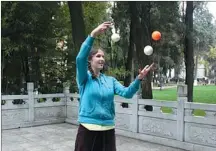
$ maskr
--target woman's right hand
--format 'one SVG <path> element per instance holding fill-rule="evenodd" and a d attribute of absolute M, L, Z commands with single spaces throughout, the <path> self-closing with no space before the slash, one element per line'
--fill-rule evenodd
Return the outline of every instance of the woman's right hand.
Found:
<path fill-rule="evenodd" d="M 92 31 L 90 35 L 91 37 L 95 37 L 100 34 L 105 32 L 111 25 L 112 27 L 112 23 L 110 22 L 105 22 L 101 24 Z"/>

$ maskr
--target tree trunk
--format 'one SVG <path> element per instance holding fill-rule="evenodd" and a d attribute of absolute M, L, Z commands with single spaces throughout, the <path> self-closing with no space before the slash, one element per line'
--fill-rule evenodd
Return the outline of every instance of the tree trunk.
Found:
<path fill-rule="evenodd" d="M 150 63 L 151 58 L 145 55 L 144 56 L 143 50 L 144 46 L 149 45 L 150 45 L 148 36 L 149 24 L 147 24 L 149 20 L 147 19 L 149 19 L 147 15 L 146 14 L 145 18 L 146 19 L 142 18 L 142 23 L 141 23 L 138 12 L 137 7 L 137 5 L 135 1 L 131 2 L 129 2 L 129 6 L 131 13 L 131 19 L 135 26 L 135 30 L 133 33 L 134 40 L 136 48 L 136 53 L 138 61 L 138 67 L 141 69 L 145 67 L 147 65 L 151 63 L 151 61 Z M 152 93 L 151 80 L 151 74 L 148 74 L 145 79 L 145 80 L 142 81 L 142 98 L 145 99 L 152 99 L 153 97 Z M 147 7 L 142 7 L 143 10 Z"/>
<path fill-rule="evenodd" d="M 39 60 L 40 62 L 40 57 L 39 56 L 35 56 L 34 60 L 35 62 L 34 67 L 35 65 L 35 77 L 36 75 L 35 80 L 35 86 L 37 89 L 39 85 L 40 87 L 42 84 L 42 79 L 40 67 Z"/>
<path fill-rule="evenodd" d="M 28 56 L 27 54 L 24 58 L 24 68 L 25 68 L 24 72 L 26 84 L 27 82 L 31 82 L 30 79 L 29 69 L 29 65 L 28 61 L 29 63 Z"/>
<path fill-rule="evenodd" d="M 108 42 L 108 46 L 110 50 L 110 67 L 113 68 L 113 60 L 112 55 L 113 57 L 112 53 L 113 49 L 112 51 L 112 43 L 109 39 Z"/>
<path fill-rule="evenodd" d="M 72 35 L 75 48 L 75 50 L 76 54 L 79 50 L 82 43 L 84 42 L 86 34 L 85 36 L 85 26 L 83 18 L 82 3 L 81 1 L 68 1 L 69 11 L 70 11 L 70 15 L 72 26 Z"/>
<path fill-rule="evenodd" d="M 20 62 L 21 68 L 20 77 L 21 75 L 20 84 L 20 88 L 24 88 L 26 91 L 25 87 L 26 89 L 26 84 L 25 71 L 25 65 L 24 56 L 20 55 Z"/>
<path fill-rule="evenodd" d="M 129 40 L 130 38 L 129 42 L 130 41 L 128 53 L 127 57 L 127 61 L 125 65 L 126 71 L 131 72 L 131 74 L 127 74 L 124 80 L 124 86 L 128 86 L 130 85 L 134 70 L 133 72 L 132 67 L 133 58 L 134 46 L 134 41 L 133 34 L 134 26 L 132 21 L 131 20 L 130 29 L 130 36 Z"/>
<path fill-rule="evenodd" d="M 188 100 L 189 102 L 193 102 L 193 91 L 194 73 L 194 61 L 193 40 L 192 34 L 193 30 L 193 1 L 187 1 L 186 11 L 185 20 L 186 29 L 185 36 L 185 47 L 184 51 L 185 57 L 186 75 L 186 80 L 185 82 L 188 86 Z"/>
<path fill-rule="evenodd" d="M 41 83 L 41 73 L 39 61 L 40 61 L 40 56 L 36 47 L 32 46 L 31 49 L 31 57 L 30 61 L 31 69 L 30 75 L 31 73 L 31 82 L 35 83 L 34 84 L 34 87 L 37 88 L 39 87 L 37 86 L 41 84 L 38 83 Z"/>
<path fill-rule="evenodd" d="M 172 70 L 173 69 L 169 68 L 169 78 L 171 78 L 171 74 Z"/>
<path fill-rule="evenodd" d="M 73 47 L 75 51 L 71 52 L 71 50 L 68 54 L 68 61 L 67 63 L 73 66 L 67 70 L 67 78 L 68 76 L 71 80 L 71 77 L 75 76 L 76 69 L 73 64 L 72 61 L 74 59 L 71 59 L 77 55 L 82 43 L 84 42 L 86 36 L 85 29 L 84 18 L 83 20 L 82 2 L 80 1 L 68 1 L 68 3 L 70 15 L 72 27 L 72 36 L 74 47 Z M 77 91 L 76 89 L 75 91 Z"/>

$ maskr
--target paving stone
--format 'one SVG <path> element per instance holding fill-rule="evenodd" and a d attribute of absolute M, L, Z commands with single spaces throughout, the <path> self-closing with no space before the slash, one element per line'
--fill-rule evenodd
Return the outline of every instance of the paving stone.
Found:
<path fill-rule="evenodd" d="M 39 126 L 33 127 L 16 129 L 6 130 L 2 130 L 2 151 L 73 151 L 74 149 L 75 142 L 77 131 L 77 126 L 65 123 L 61 124 L 56 124 Z M 122 136 L 116 135 L 116 139 L 117 151 L 173 151 L 184 151 L 182 150 L 169 147 L 157 144 L 151 143 L 130 138 L 129 138 Z"/>

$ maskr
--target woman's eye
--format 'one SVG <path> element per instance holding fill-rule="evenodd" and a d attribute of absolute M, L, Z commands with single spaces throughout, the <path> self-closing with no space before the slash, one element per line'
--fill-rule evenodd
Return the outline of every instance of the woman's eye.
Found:
<path fill-rule="evenodd" d="M 104 58 L 104 56 L 100 55 L 95 56 L 99 58 L 102 57 Z"/>

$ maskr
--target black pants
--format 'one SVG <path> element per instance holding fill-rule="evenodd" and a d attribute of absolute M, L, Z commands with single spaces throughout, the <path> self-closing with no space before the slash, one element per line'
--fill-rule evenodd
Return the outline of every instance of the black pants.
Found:
<path fill-rule="evenodd" d="M 79 126 L 76 138 L 75 147 L 75 151 L 116 151 L 116 146 L 115 131 L 114 129 L 105 131 L 91 131 L 85 128 L 84 126 L 80 125 Z"/>

